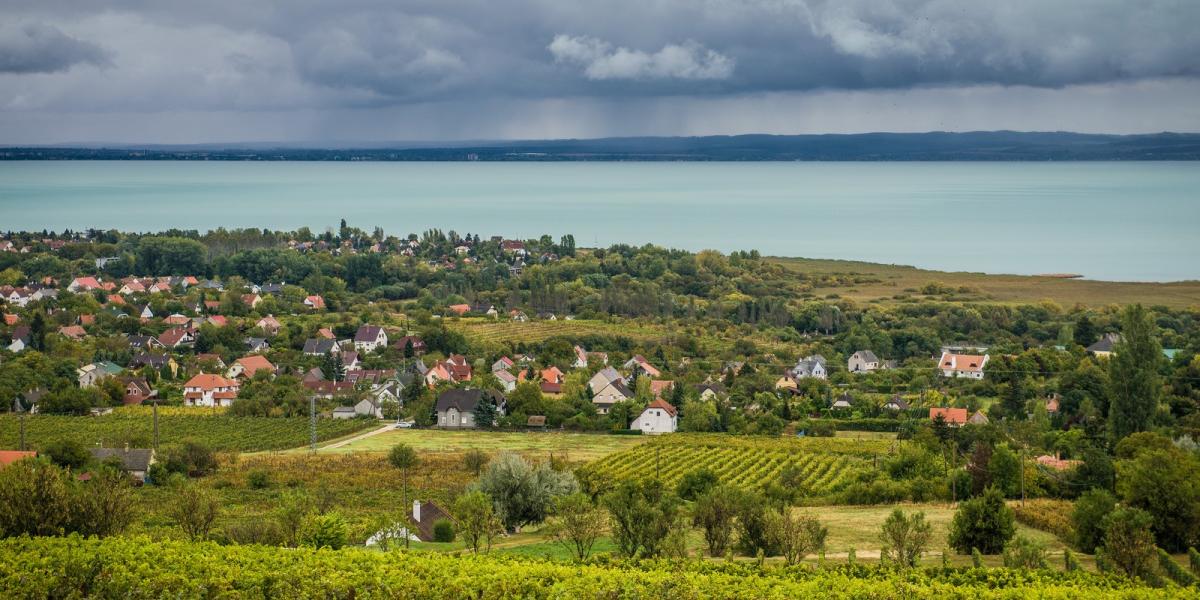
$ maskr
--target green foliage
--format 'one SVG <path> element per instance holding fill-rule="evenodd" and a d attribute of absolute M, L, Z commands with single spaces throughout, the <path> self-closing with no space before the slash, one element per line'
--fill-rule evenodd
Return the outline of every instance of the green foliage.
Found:
<path fill-rule="evenodd" d="M 654 557 L 660 555 L 664 541 L 676 525 L 676 518 L 680 508 L 679 500 L 664 489 L 661 483 L 653 480 L 631 480 L 623 482 L 601 498 L 602 505 L 609 511 L 613 539 L 619 553 L 626 557 Z"/>
<path fill-rule="evenodd" d="M 958 552 L 964 554 L 975 548 L 986 554 L 999 554 L 1015 533 L 1015 525 L 1013 511 L 1005 505 L 1003 495 L 995 488 L 988 488 L 982 496 L 961 503 L 952 521 L 949 542 Z"/>
<path fill-rule="evenodd" d="M 42 448 L 40 454 L 59 466 L 79 470 L 88 464 L 92 458 L 88 449 L 80 441 L 73 439 L 61 439 L 52 442 Z"/>
<path fill-rule="evenodd" d="M 584 561 L 590 556 L 597 539 L 605 532 L 607 525 L 607 516 L 603 510 L 592 503 L 591 498 L 585 494 L 577 493 L 555 498 L 553 516 L 548 528 L 550 536 L 566 549 L 576 560 Z"/>
<path fill-rule="evenodd" d="M 463 456 L 463 461 L 465 468 L 477 477 L 485 466 L 486 466 L 490 459 L 486 453 L 478 449 L 470 449 L 465 452 Z"/>
<path fill-rule="evenodd" d="M 439 519 L 433 523 L 433 541 L 443 543 L 449 543 L 454 541 L 455 537 L 455 532 L 453 523 L 447 519 Z"/>
<path fill-rule="evenodd" d="M 1006 544 L 1003 550 L 1003 563 L 1005 567 L 1012 568 L 1043 569 L 1048 567 L 1047 553 L 1044 545 L 1024 536 L 1016 536 Z"/>
<path fill-rule="evenodd" d="M 1194 585 L 1197 581 L 1195 576 L 1190 573 L 1176 562 L 1167 552 L 1160 548 L 1157 548 L 1157 556 L 1160 568 L 1164 575 L 1176 583 L 1185 587 Z"/>
<path fill-rule="evenodd" d="M 168 471 L 174 473 L 180 473 L 190 477 L 198 477 L 212 474 L 217 468 L 218 464 L 214 452 L 208 447 L 201 443 L 189 440 L 179 445 L 166 447 L 161 452 L 160 460 Z"/>
<path fill-rule="evenodd" d="M 1200 540 L 1200 460 L 1194 455 L 1173 448 L 1169 450 L 1146 450 L 1138 453 L 1135 458 L 1118 463 L 1118 491 L 1125 505 L 1145 510 L 1153 519 L 1152 530 L 1159 545 L 1170 551 L 1181 551 Z"/>
<path fill-rule="evenodd" d="M 176 491 L 170 513 L 175 522 L 188 538 L 192 540 L 202 540 L 207 539 L 220 512 L 220 506 L 219 499 L 211 492 L 195 484 L 182 484 Z"/>
<path fill-rule="evenodd" d="M 578 492 L 578 484 L 571 473 L 556 471 L 547 463 L 533 465 L 517 454 L 505 451 L 489 464 L 475 484 L 475 488 L 487 494 L 495 504 L 497 515 L 507 530 L 514 531 L 525 525 L 541 523 L 549 513 L 556 497 Z"/>
<path fill-rule="evenodd" d="M 742 493 L 737 487 L 725 485 L 712 488 L 697 498 L 692 509 L 692 524 L 702 530 L 707 550 L 710 556 L 715 557 L 723 556 L 730 547 L 733 537 L 736 517 L 739 511 L 742 500 Z"/>
<path fill-rule="evenodd" d="M 1020 495 L 1021 470 L 1022 466 L 1017 454 L 1006 445 L 1002 444 L 994 448 L 989 461 L 988 466 L 991 477 L 992 485 L 996 487 L 1007 497 L 1012 498 Z"/>
<path fill-rule="evenodd" d="M 1082 567 L 1078 559 L 1075 555 L 1069 548 L 1064 548 L 1064 570 L 1068 572 L 1073 572 L 1081 570 Z"/>
<path fill-rule="evenodd" d="M 117 534 L 132 521 L 132 492 L 129 480 L 121 473 L 106 468 L 100 469 L 88 482 L 81 482 L 69 471 L 39 459 L 22 459 L 0 470 L 0 537 L 26 535 L 64 535 L 72 533 L 102 536 Z"/>
<path fill-rule="evenodd" d="M 1155 327 L 1150 314 L 1139 304 L 1126 307 L 1121 313 L 1122 339 L 1114 348 L 1114 353 L 1109 360 L 1109 395 L 1110 399 L 1108 423 L 1110 437 L 1115 443 L 1130 434 L 1147 429 L 1163 395 L 1163 390 L 1158 367 L 1162 360 L 1161 348 L 1154 333 Z"/>
<path fill-rule="evenodd" d="M 299 541 L 301 545 L 316 548 L 328 548 L 337 550 L 345 546 L 347 539 L 347 528 L 344 520 L 338 512 L 330 512 L 323 514 L 310 513 L 302 522 L 299 534 Z"/>
<path fill-rule="evenodd" d="M 260 490 L 269 488 L 271 485 L 271 473 L 264 469 L 255 469 L 247 472 L 247 484 L 250 489 Z"/>
<path fill-rule="evenodd" d="M 490 550 L 492 539 L 497 535 L 503 532 L 503 524 L 494 511 L 492 500 L 484 493 L 480 491 L 473 491 L 460 495 L 456 500 L 454 506 L 454 512 L 459 528 L 459 532 L 463 537 L 466 544 L 474 553 L 479 554 L 481 550 L 486 551 Z"/>
<path fill-rule="evenodd" d="M 931 526 L 925 519 L 924 512 L 917 512 L 907 516 L 901 509 L 895 508 L 885 521 L 880 530 L 881 555 L 887 561 L 905 568 L 914 567 L 928 544 L 931 534 Z"/>
<path fill-rule="evenodd" d="M 1198 577 L 1200 577 L 1200 553 L 1193 547 L 1189 547 L 1187 552 L 1189 564 L 1189 567 L 1192 573 Z"/>
<path fill-rule="evenodd" d="M 1121 507 L 1111 512 L 1103 521 L 1104 536 L 1101 548 L 1106 559 L 1114 567 L 1129 576 L 1151 581 L 1157 573 L 1157 550 L 1151 529 L 1152 517 L 1141 509 Z"/>
<path fill-rule="evenodd" d="M 1072 523 L 1075 531 L 1074 544 L 1082 551 L 1091 553 L 1102 543 L 1104 519 L 1116 508 L 1116 498 L 1106 490 L 1100 489 L 1094 489 L 1087 492 L 1076 501 L 1071 516 Z"/>
<path fill-rule="evenodd" d="M 786 507 L 781 511 L 768 513 L 767 536 L 772 546 L 780 552 L 788 565 L 793 565 L 803 560 L 807 555 L 824 550 L 828 531 L 817 518 L 811 515 L 793 512 Z"/>
<path fill-rule="evenodd" d="M 718 484 L 719 480 L 717 476 L 712 470 L 705 468 L 702 468 L 687 472 L 680 480 L 676 488 L 676 494 L 682 499 L 691 501 L 706 493 Z"/>

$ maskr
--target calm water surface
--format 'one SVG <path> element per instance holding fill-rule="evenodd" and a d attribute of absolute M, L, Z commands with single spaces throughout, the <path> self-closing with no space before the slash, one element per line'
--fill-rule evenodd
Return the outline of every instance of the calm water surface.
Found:
<path fill-rule="evenodd" d="M 45 162 L 0 162 L 0 229 L 114 228 L 141 231 L 251 226 L 287 230 L 306 225 L 318 232 L 342 219 L 368 230 L 377 225 L 394 235 L 434 228 L 512 237 L 573 233 L 580 245 L 647 242 L 688 249 L 757 249 L 766 254 L 863 260 L 940 269 L 1027 274 L 1070 271 L 1098 279 L 1163 281 L 1200 278 L 1200 164 L 1183 162 L 1007 163 L 430 163 L 49 161 Z"/>

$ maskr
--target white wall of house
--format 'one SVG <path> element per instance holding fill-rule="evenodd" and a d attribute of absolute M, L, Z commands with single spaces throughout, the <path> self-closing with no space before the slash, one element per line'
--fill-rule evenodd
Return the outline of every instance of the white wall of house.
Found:
<path fill-rule="evenodd" d="M 676 431 L 677 425 L 677 417 L 660 408 L 646 408 L 638 418 L 634 420 L 630 427 L 631 430 L 640 430 L 644 433 L 649 434 L 671 433 Z"/>

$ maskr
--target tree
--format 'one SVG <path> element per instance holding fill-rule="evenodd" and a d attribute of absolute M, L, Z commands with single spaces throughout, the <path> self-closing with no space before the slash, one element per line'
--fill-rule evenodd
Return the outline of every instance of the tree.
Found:
<path fill-rule="evenodd" d="M 1158 367 L 1161 357 L 1161 349 L 1153 334 L 1154 325 L 1148 312 L 1140 304 L 1127 307 L 1122 313 L 1122 339 L 1114 346 L 1114 354 L 1109 360 L 1109 405 L 1108 422 L 1110 438 L 1114 443 L 1132 433 L 1146 430 L 1163 394 L 1162 385 Z"/>
<path fill-rule="evenodd" d="M 587 494 L 576 493 L 557 497 L 554 502 L 553 517 L 549 524 L 549 535 L 578 560 L 583 561 L 589 557 L 596 541 L 604 532 L 607 526 L 607 516 L 603 510 L 593 504 Z"/>
<path fill-rule="evenodd" d="M 91 461 L 91 454 L 83 444 L 77 440 L 68 437 L 52 442 L 42 449 L 41 454 L 47 457 L 53 463 L 64 468 L 81 469 Z"/>
<path fill-rule="evenodd" d="M 996 487 L 990 487 L 979 497 L 961 503 L 952 520 L 949 540 L 949 544 L 961 554 L 967 554 L 974 548 L 985 554 L 999 554 L 1015 533 L 1015 519 L 1012 509 L 1005 505 L 1002 493 Z"/>
<path fill-rule="evenodd" d="M 690 501 L 695 500 L 700 496 L 707 492 L 718 484 L 719 480 L 716 474 L 708 468 L 701 468 L 685 473 L 677 485 L 676 490 L 676 494 L 682 499 Z"/>
<path fill-rule="evenodd" d="M 1151 515 L 1139 509 L 1123 507 L 1116 509 L 1103 519 L 1103 527 L 1104 531 L 1102 549 L 1106 559 L 1127 575 L 1144 579 L 1151 579 L 1157 574 L 1155 538 L 1150 528 L 1153 521 Z"/>
<path fill-rule="evenodd" d="M 198 477 L 207 475 L 215 471 L 218 466 L 214 451 L 201 443 L 189 440 L 180 445 L 168 447 L 163 450 L 161 460 L 168 472 L 175 473 L 181 473 L 190 477 Z"/>
<path fill-rule="evenodd" d="M 923 511 L 907 515 L 900 509 L 896 507 L 885 521 L 881 529 L 880 540 L 883 545 L 881 552 L 885 559 L 906 568 L 914 567 L 925 549 L 931 536 L 931 525 L 926 521 Z"/>
<path fill-rule="evenodd" d="M 678 499 L 664 489 L 660 481 L 648 480 L 626 480 L 601 498 L 601 503 L 611 514 L 612 536 L 619 554 L 626 557 L 654 557 L 660 554 L 664 542 L 677 522 L 677 516 L 680 508 Z"/>
<path fill-rule="evenodd" d="M 1037 569 L 1043 569 L 1048 566 L 1047 555 L 1045 545 L 1024 536 L 1017 536 L 1005 545 L 1003 552 L 1003 563 L 1006 568 Z"/>
<path fill-rule="evenodd" d="M 484 392 L 480 392 L 480 397 L 473 412 L 475 426 L 489 428 L 494 426 L 498 414 L 498 410 L 491 394 Z"/>
<path fill-rule="evenodd" d="M 171 506 L 170 514 L 176 523 L 191 540 L 197 541 L 206 539 L 219 513 L 220 507 L 218 500 L 212 493 L 195 484 L 183 484 L 177 490 Z"/>
<path fill-rule="evenodd" d="M 285 490 L 280 496 L 276 505 L 275 514 L 277 519 L 284 534 L 284 543 L 292 547 L 299 545 L 301 527 L 306 516 L 314 510 L 312 499 L 302 489 Z"/>
<path fill-rule="evenodd" d="M 506 452 L 501 454 L 487 466 L 475 485 L 476 489 L 488 495 L 495 504 L 497 514 L 508 531 L 517 531 L 521 526 L 543 522 L 549 513 L 556 497 L 578 492 L 578 484 L 571 472 L 558 472 L 545 462 L 534 466 L 517 454 Z"/>
<path fill-rule="evenodd" d="M 1094 553 L 1095 549 L 1102 543 L 1103 533 L 1103 521 L 1116 507 L 1116 498 L 1108 491 L 1104 489 L 1092 489 L 1085 493 L 1075 502 L 1071 517 L 1075 538 L 1074 542 L 1077 548 L 1083 552 Z"/>
<path fill-rule="evenodd" d="M 1074 343 L 1085 347 L 1090 345 L 1096 341 L 1096 330 L 1093 323 L 1086 313 L 1081 315 L 1075 324 L 1073 335 Z"/>
<path fill-rule="evenodd" d="M 388 461 L 391 466 L 401 471 L 402 475 L 403 495 L 403 506 L 406 510 L 409 503 L 408 492 L 409 471 L 420 463 L 420 459 L 414 450 L 409 446 L 405 444 L 399 444 L 391 448 L 388 455 Z M 409 539 L 407 535 L 405 538 L 407 548 Z"/>
<path fill-rule="evenodd" d="M 718 557 L 724 555 L 732 542 L 735 519 L 740 509 L 741 493 L 738 488 L 726 485 L 712 488 L 697 498 L 692 511 L 692 524 L 702 529 L 709 556 Z"/>
<path fill-rule="evenodd" d="M 482 469 L 487 465 L 489 458 L 487 454 L 481 450 L 477 449 L 471 449 L 466 452 L 463 457 L 464 467 L 478 477 Z"/>
<path fill-rule="evenodd" d="M 769 513 L 767 532 L 773 546 L 779 550 L 788 565 L 793 565 L 803 560 L 807 555 L 824 549 L 828 530 L 814 516 L 793 512 L 786 506 L 783 510 Z"/>
<path fill-rule="evenodd" d="M 761 494 L 754 492 L 744 492 L 740 498 L 739 508 L 737 520 L 738 536 L 736 548 L 740 553 L 746 556 L 755 556 L 760 553 L 770 556 L 779 554 L 778 549 L 768 534 L 768 527 L 770 516 L 770 510 L 767 500 Z"/>
<path fill-rule="evenodd" d="M 1135 458 L 1118 462 L 1117 491 L 1126 505 L 1144 510 L 1152 519 L 1152 530 L 1159 546 L 1171 552 L 1181 552 L 1200 541 L 1200 458 L 1172 447 L 1168 450 L 1152 450 L 1140 452 Z"/>
<path fill-rule="evenodd" d="M 474 553 L 479 554 L 482 544 L 487 543 L 483 547 L 490 551 L 491 542 L 494 536 L 502 531 L 502 524 L 494 512 L 492 500 L 484 493 L 480 491 L 472 491 L 459 496 L 454 505 L 454 510 L 460 533 L 466 542 L 467 547 L 471 548 Z"/>
<path fill-rule="evenodd" d="M 1007 445 L 1001 444 L 994 449 L 989 460 L 988 468 L 992 485 L 997 488 L 1007 497 L 1017 497 L 1020 493 L 1021 473 L 1022 465 L 1017 455 Z"/>
<path fill-rule="evenodd" d="M 303 520 L 300 528 L 299 537 L 300 545 L 316 548 L 328 548 L 337 550 L 345 546 L 347 538 L 347 528 L 344 520 L 337 511 L 324 514 L 309 513 Z"/>

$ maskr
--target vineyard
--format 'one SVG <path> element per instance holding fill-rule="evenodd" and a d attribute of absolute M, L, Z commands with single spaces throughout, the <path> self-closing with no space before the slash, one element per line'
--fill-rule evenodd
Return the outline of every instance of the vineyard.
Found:
<path fill-rule="evenodd" d="M 515 322 L 510 320 L 472 319 L 460 319 L 448 321 L 448 326 L 475 340 L 488 343 L 524 342 L 529 343 L 540 342 L 556 336 L 575 337 L 590 335 L 617 336 L 625 337 L 638 341 L 657 341 L 669 336 L 661 327 L 636 323 L 611 323 L 594 320 L 568 320 Z"/>
<path fill-rule="evenodd" d="M 711 470 L 725 483 L 747 488 L 760 488 L 778 480 L 789 467 L 793 474 L 792 484 L 800 488 L 805 496 L 816 497 L 829 495 L 838 491 L 859 473 L 872 467 L 875 457 L 888 453 L 891 441 L 841 438 L 751 438 L 714 435 L 672 434 L 611 455 L 584 468 L 584 477 L 618 481 L 633 478 L 658 477 L 669 485 L 675 485 L 684 474 L 702 467 Z"/>
<path fill-rule="evenodd" d="M 234 546 L 176 541 L 155 541 L 147 537 L 73 538 L 12 538 L 0 542 L 0 596 L 11 598 L 79 597 L 115 598 L 208 597 L 217 598 L 619 598 L 805 598 L 809 597 L 878 598 L 948 597 L 961 598 L 1194 598 L 1194 590 L 1176 587 L 1156 589 L 1118 577 L 1079 571 L 1069 573 L 1003 569 L 939 568 L 902 572 L 866 565 L 818 568 L 759 566 L 751 562 L 598 562 L 578 566 L 534 559 L 491 556 L 462 556 L 396 551 L 281 549 L 262 546 Z"/>
<path fill-rule="evenodd" d="M 301 446 L 310 441 L 309 421 L 305 418 L 281 418 L 208 416 L 172 413 L 159 415 L 159 438 L 161 446 L 192 439 L 219 451 L 252 451 L 286 449 Z M 119 446 L 127 443 L 133 446 L 148 446 L 153 436 L 153 419 L 147 412 L 143 414 L 116 413 L 97 417 L 34 415 L 25 417 L 25 437 L 27 446 L 36 448 L 53 441 L 66 438 L 77 440 L 87 446 Z M 319 419 L 317 430 L 319 440 L 338 438 L 378 424 L 373 421 L 355 419 Z M 0 414 L 0 448 L 18 448 L 20 435 L 18 417 Z"/>

